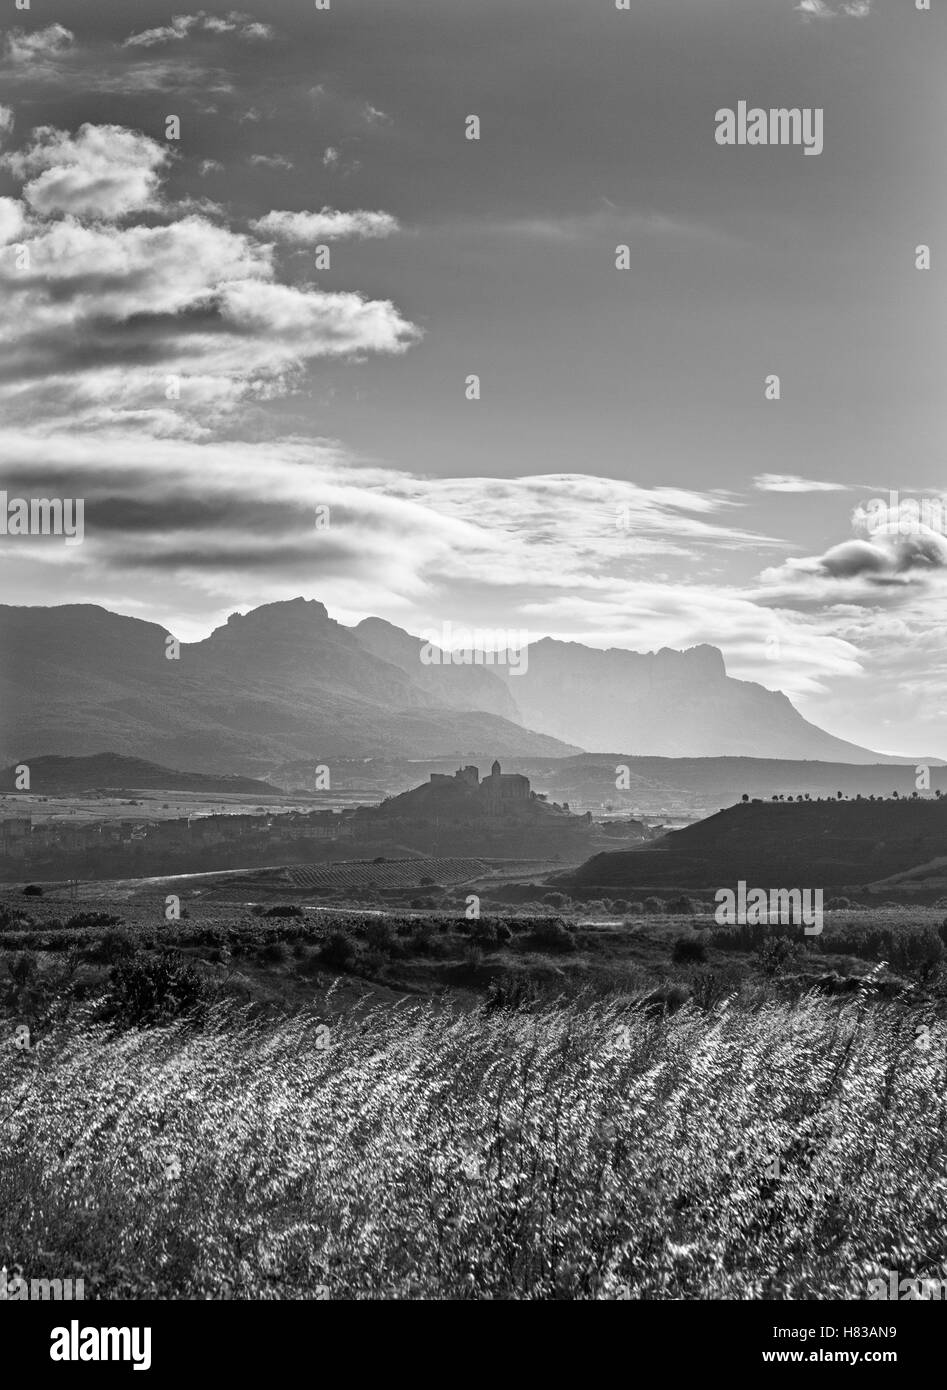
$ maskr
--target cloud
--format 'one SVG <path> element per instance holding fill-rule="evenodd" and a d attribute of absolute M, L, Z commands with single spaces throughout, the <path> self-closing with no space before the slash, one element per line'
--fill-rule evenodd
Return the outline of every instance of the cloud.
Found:
<path fill-rule="evenodd" d="M 386 237 L 400 230 L 398 220 L 386 212 L 355 211 L 341 212 L 325 207 L 319 212 L 272 211 L 251 224 L 254 230 L 264 235 L 272 235 L 278 239 L 298 244 L 309 244 L 315 241 L 354 237 L 361 238 Z"/>
<path fill-rule="evenodd" d="M 221 205 L 191 198 L 171 204 L 162 200 L 161 175 L 169 154 L 163 145 L 119 126 L 85 126 L 74 134 L 46 127 L 34 132 L 26 148 L 2 157 L 4 165 L 25 182 L 22 199 L 0 199 L 0 235 L 24 243 L 30 263 L 0 257 L 0 284 L 7 306 L 0 338 L 0 400 L 13 417 L 48 422 L 69 418 L 77 429 L 110 428 L 131 422 L 158 435 L 205 436 L 248 402 L 263 402 L 296 389 L 307 363 L 322 358 L 359 360 L 369 353 L 401 354 L 422 336 L 388 299 L 368 299 L 354 291 L 327 293 L 308 284 L 282 284 L 277 278 L 271 245 L 212 220 L 227 216 Z M 165 221 L 115 225 L 119 218 L 159 208 Z"/>
<path fill-rule="evenodd" d="M 119 219 L 131 212 L 156 208 L 160 171 L 170 158 L 168 149 L 144 135 L 114 125 L 96 126 L 85 124 L 75 135 L 47 126 L 33 131 L 32 142 L 26 149 L 3 156 L 0 162 L 18 178 L 27 180 L 22 196 L 34 211 L 43 216 L 62 212 L 84 218 Z"/>
<path fill-rule="evenodd" d="M 362 115 L 365 122 L 371 125 L 385 125 L 392 124 L 392 118 L 383 111 L 366 102 L 362 109 Z"/>
<path fill-rule="evenodd" d="M 255 154 L 250 156 L 249 162 L 256 166 L 267 167 L 276 169 L 291 170 L 293 166 L 292 162 L 283 156 L 279 155 L 273 155 Z"/>
<path fill-rule="evenodd" d="M 339 152 L 336 148 L 330 146 L 325 149 L 323 156 L 322 162 L 325 167 L 331 168 L 337 165 L 340 157 Z"/>
<path fill-rule="evenodd" d="M 78 562 L 83 592 L 127 590 L 153 606 L 156 619 L 169 623 L 177 608 L 206 610 L 209 602 L 248 606 L 305 591 L 353 617 L 377 611 L 418 631 L 449 616 L 638 650 L 708 641 L 726 646 L 771 685 L 781 673 L 767 659 L 765 637 L 781 639 L 794 689 L 813 691 L 827 675 L 852 668 L 852 655 L 839 639 L 810 634 L 799 620 L 759 607 L 738 591 L 693 579 L 671 584 L 656 575 L 655 557 L 689 556 L 754 540 L 732 524 L 736 504 L 718 495 L 577 475 L 500 478 L 430 478 L 356 459 L 330 440 L 268 439 L 264 441 L 158 438 L 119 426 L 90 435 L 54 427 L 42 432 L 7 426 L 0 430 L 5 487 L 20 496 L 39 478 L 46 495 L 85 497 L 86 539 Z M 316 506 L 329 507 L 329 529 L 315 529 Z"/>
<path fill-rule="evenodd" d="M 848 17 L 861 18 L 869 16 L 871 12 L 871 0 L 848 0 L 837 9 L 833 9 L 825 0 L 801 0 L 795 8 L 807 18 L 813 18 L 827 20 L 835 19 L 840 15 Z"/>
<path fill-rule="evenodd" d="M 846 491 L 846 486 L 842 484 L 820 481 L 808 480 L 795 475 L 766 474 L 757 475 L 753 480 L 754 486 L 757 490 L 768 492 L 793 493 L 806 493 L 832 491 Z"/>
<path fill-rule="evenodd" d="M 12 132 L 14 125 L 14 113 L 11 107 L 0 104 L 0 139 Z"/>
<path fill-rule="evenodd" d="M 786 607 L 817 609 L 843 605 L 855 609 L 891 608 L 909 604 L 933 591 L 947 599 L 947 537 L 923 525 L 904 535 L 868 527 L 866 513 L 855 511 L 855 528 L 862 533 L 832 546 L 819 556 L 788 559 L 783 565 L 762 572 L 760 598 Z"/>
<path fill-rule="evenodd" d="M 223 17 L 213 16 L 203 10 L 195 14 L 174 16 L 169 24 L 136 33 L 125 39 L 123 47 L 147 48 L 183 40 L 194 34 L 235 34 L 242 39 L 254 41 L 267 40 L 274 37 L 275 32 L 270 25 L 251 21 L 248 17 L 235 12 Z"/>
<path fill-rule="evenodd" d="M 5 46 L 5 56 L 14 63 L 29 64 L 46 59 L 60 57 L 70 49 L 75 41 L 75 35 L 63 26 L 57 23 L 37 31 L 13 30 L 6 35 Z"/>
<path fill-rule="evenodd" d="M 100 39 L 86 39 L 80 44 L 73 33 L 59 23 L 37 31 L 12 30 L 4 36 L 0 74 L 7 87 L 27 87 L 28 99 L 32 99 L 37 84 L 67 86 L 73 95 L 132 94 L 159 92 L 165 95 L 187 92 L 202 96 L 230 94 L 234 89 L 234 80 L 229 73 L 180 54 L 151 56 L 150 45 L 132 45 L 131 49 Z M 255 37 L 248 32 L 258 26 L 246 24 L 244 37 Z"/>
<path fill-rule="evenodd" d="M 18 200 L 7 197 L 0 197 L 0 245 L 7 246 L 22 234 L 26 221 L 22 205 Z"/>

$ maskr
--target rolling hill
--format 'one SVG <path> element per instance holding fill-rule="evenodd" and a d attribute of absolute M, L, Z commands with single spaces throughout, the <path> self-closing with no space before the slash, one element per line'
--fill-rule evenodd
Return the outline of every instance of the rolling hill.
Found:
<path fill-rule="evenodd" d="M 943 855 L 947 837 L 947 798 L 877 801 L 750 802 L 737 804 L 687 828 L 669 833 L 646 849 L 602 853 L 587 860 L 569 880 L 579 889 L 629 889 L 643 887 L 672 887 L 710 889 L 733 886 L 741 879 L 751 886 L 817 888 L 858 887 L 904 873 Z"/>

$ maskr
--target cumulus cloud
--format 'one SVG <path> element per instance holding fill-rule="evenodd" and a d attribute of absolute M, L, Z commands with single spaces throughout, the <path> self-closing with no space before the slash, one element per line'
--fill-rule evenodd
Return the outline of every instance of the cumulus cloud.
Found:
<path fill-rule="evenodd" d="M 908 604 L 934 590 L 947 598 L 947 537 L 921 523 L 900 531 L 897 517 L 892 516 L 890 527 L 876 525 L 863 509 L 857 509 L 854 518 L 855 536 L 836 544 L 817 556 L 789 559 L 781 566 L 763 571 L 761 576 L 762 594 L 770 601 L 801 609 L 845 605 L 855 608 L 890 608 Z"/>
<path fill-rule="evenodd" d="M 754 486 L 757 490 L 768 492 L 803 493 L 833 491 L 843 491 L 847 488 L 842 484 L 804 479 L 796 475 L 766 474 L 757 475 L 753 480 Z"/>
<path fill-rule="evenodd" d="M 0 197 L 0 245 L 7 246 L 22 234 L 26 221 L 22 205 L 18 200 L 7 197 Z"/>
<path fill-rule="evenodd" d="M 309 244 L 315 241 L 348 238 L 367 238 L 386 237 L 400 230 L 398 220 L 388 213 L 359 210 L 343 212 L 325 207 L 319 212 L 273 210 L 251 224 L 256 232 L 296 244 Z"/>
<path fill-rule="evenodd" d="M 40 30 L 30 31 L 15 29 L 7 33 L 5 41 L 5 55 L 12 63 L 31 63 L 61 56 L 69 50 L 75 42 L 75 35 L 60 24 L 56 23 Z"/>
<path fill-rule="evenodd" d="M 272 245 L 209 220 L 225 217 L 225 209 L 204 200 L 162 201 L 161 176 L 170 156 L 164 146 L 119 126 L 86 126 L 74 134 L 44 126 L 22 150 L 3 156 L 3 163 L 25 184 L 22 199 L 0 199 L 0 236 L 23 241 L 29 264 L 0 257 L 0 284 L 8 306 L 0 336 L 0 400 L 19 418 L 71 418 L 78 429 L 132 421 L 158 434 L 203 435 L 247 401 L 265 401 L 294 388 L 308 362 L 321 358 L 360 358 L 369 353 L 402 353 L 421 335 L 391 302 L 342 291 L 326 293 L 308 284 L 283 284 L 277 280 Z M 116 225 L 121 217 L 158 207 L 165 221 Z"/>
<path fill-rule="evenodd" d="M 31 144 L 23 150 L 6 154 L 0 162 L 18 178 L 27 181 L 22 195 L 31 208 L 40 215 L 64 213 L 83 218 L 118 219 L 132 212 L 156 207 L 160 171 L 170 158 L 168 149 L 144 135 L 114 125 L 96 126 L 85 124 L 75 135 L 49 126 L 34 130 Z"/>
<path fill-rule="evenodd" d="M 0 104 L 0 139 L 11 133 L 14 125 L 14 113 L 11 107 Z"/>

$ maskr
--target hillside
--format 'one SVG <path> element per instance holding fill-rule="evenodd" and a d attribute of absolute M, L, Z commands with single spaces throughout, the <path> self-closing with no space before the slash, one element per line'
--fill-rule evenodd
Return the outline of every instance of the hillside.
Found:
<path fill-rule="evenodd" d="M 473 750 L 485 756 L 560 756 L 577 750 L 489 711 L 453 709 L 437 687 L 365 649 L 354 631 L 332 620 L 321 603 L 299 599 L 233 615 L 203 641 L 181 645 L 177 659 L 167 659 L 171 636 L 163 627 L 89 605 L 26 608 L 0 607 L 0 645 L 5 655 L 0 678 L 0 760 L 12 763 L 46 754 L 85 756 L 106 750 L 173 766 L 253 775 L 287 760 L 392 755 L 407 758 L 446 756 Z"/>
<path fill-rule="evenodd" d="M 44 795 L 58 795 L 94 790 L 137 790 L 154 789 L 215 794 L 279 795 L 278 789 L 263 781 L 245 777 L 208 774 L 168 768 L 144 760 L 106 753 L 85 757 L 43 756 L 29 760 L 30 793 Z M 0 770 L 0 793 L 16 792 L 16 764 Z"/>
<path fill-rule="evenodd" d="M 11 762 L 47 754 L 86 756 L 107 750 L 172 766 L 259 776 L 286 762 L 341 759 L 560 759 L 587 750 L 666 758 L 763 757 L 772 760 L 816 760 L 858 765 L 900 762 L 836 738 L 806 721 L 782 693 L 728 677 L 721 653 L 711 646 L 643 653 L 541 639 L 529 646 L 528 670 L 514 677 L 504 667 L 422 662 L 422 640 L 376 617 L 350 628 L 332 619 L 321 602 L 299 598 L 232 615 L 203 640 L 176 646 L 164 627 L 87 604 L 45 608 L 0 607 L 0 642 L 6 656 L 0 676 L 0 761 Z"/>
<path fill-rule="evenodd" d="M 687 828 L 667 834 L 652 847 L 638 851 L 608 852 L 591 857 L 569 880 L 580 888 L 684 887 L 708 889 L 731 887 L 742 879 L 750 886 L 823 888 L 866 885 L 908 871 L 942 855 L 947 838 L 947 798 L 933 799 L 874 801 L 749 802 L 737 804 Z"/>
<path fill-rule="evenodd" d="M 728 676 L 721 651 L 707 644 L 682 651 L 664 649 L 652 654 L 617 649 L 599 650 L 576 643 L 545 638 L 528 646 L 528 671 L 507 679 L 524 723 L 595 753 L 619 749 L 629 754 L 679 758 L 734 756 L 869 763 L 887 762 L 886 757 L 834 736 L 805 720 L 783 693 Z"/>

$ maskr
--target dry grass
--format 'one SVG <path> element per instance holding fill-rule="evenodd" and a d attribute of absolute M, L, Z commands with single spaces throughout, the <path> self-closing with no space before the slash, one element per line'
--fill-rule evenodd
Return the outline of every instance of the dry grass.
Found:
<path fill-rule="evenodd" d="M 85 1276 L 88 1297 L 565 1298 L 864 1298 L 869 1280 L 888 1267 L 912 1274 L 943 1272 L 947 1247 L 944 1058 L 916 1047 L 917 1012 L 855 1000 L 844 1005 L 809 997 L 748 1008 L 736 1000 L 707 1013 L 688 1006 L 672 1017 L 651 1017 L 621 1001 L 550 1006 L 532 1014 L 399 1006 L 336 1018 L 326 1034 L 324 1011 L 266 1020 L 219 1007 L 200 1031 L 176 1027 L 114 1037 L 92 1024 L 76 1024 L 27 1055 L 4 1048 L 0 1104 L 0 1259 L 32 1276 Z"/>

